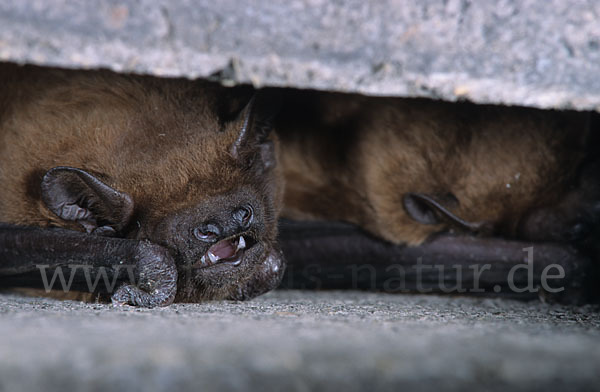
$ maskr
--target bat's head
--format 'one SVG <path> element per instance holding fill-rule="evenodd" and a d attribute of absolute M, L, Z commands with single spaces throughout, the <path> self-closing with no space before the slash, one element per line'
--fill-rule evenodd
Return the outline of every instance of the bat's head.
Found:
<path fill-rule="evenodd" d="M 277 207 L 272 196 L 264 194 L 252 184 L 243 184 L 237 189 L 204 199 L 202 203 L 182 209 L 168 216 L 157 225 L 153 234 L 154 241 L 173 250 L 179 273 L 177 301 L 194 302 L 206 299 L 248 299 L 273 289 L 279 285 L 285 268 L 283 258 L 276 242 L 276 229 Z"/>
<path fill-rule="evenodd" d="M 281 208 L 283 178 L 277 163 L 277 140 L 271 133 L 271 123 L 277 107 L 276 96 L 259 92 L 232 120 L 223 123 L 217 138 L 210 138 L 204 149 L 204 157 L 211 157 L 201 166 L 202 170 L 187 186 L 182 207 L 164 214 L 157 224 L 147 225 L 154 230 L 146 235 L 153 240 L 174 250 L 179 273 L 177 300 L 194 302 L 206 299 L 248 299 L 273 289 L 279 285 L 285 269 L 284 260 L 276 242 L 277 232 L 277 218 Z"/>
<path fill-rule="evenodd" d="M 278 100 L 268 93 L 259 92 L 235 109 L 215 116 L 216 106 L 206 110 L 207 101 L 195 102 L 184 97 L 183 104 L 175 101 L 174 109 L 155 118 L 145 112 L 143 121 L 133 123 L 134 130 L 119 135 L 117 164 L 111 166 L 107 164 L 93 171 L 64 167 L 54 168 L 46 174 L 42 187 L 46 206 L 64 221 L 74 221 L 91 233 L 147 240 L 167 248 L 176 262 L 178 271 L 177 301 L 194 302 L 209 299 L 247 299 L 275 288 L 280 282 L 286 265 L 276 242 L 278 214 L 281 208 L 283 179 L 277 164 L 277 139 L 270 131 Z M 189 110 L 196 104 L 201 109 Z"/>

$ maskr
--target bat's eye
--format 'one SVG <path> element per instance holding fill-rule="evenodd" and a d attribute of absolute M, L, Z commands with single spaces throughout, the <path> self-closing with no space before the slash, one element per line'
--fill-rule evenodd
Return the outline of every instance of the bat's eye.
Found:
<path fill-rule="evenodd" d="M 249 205 L 245 205 L 238 208 L 233 211 L 233 217 L 243 229 L 247 229 L 252 221 L 253 217 L 253 208 Z"/>
<path fill-rule="evenodd" d="M 193 233 L 196 238 L 202 241 L 209 242 L 213 242 L 217 240 L 220 236 L 221 232 L 220 228 L 216 225 L 211 223 L 206 223 L 208 224 L 203 224 L 193 230 Z"/>

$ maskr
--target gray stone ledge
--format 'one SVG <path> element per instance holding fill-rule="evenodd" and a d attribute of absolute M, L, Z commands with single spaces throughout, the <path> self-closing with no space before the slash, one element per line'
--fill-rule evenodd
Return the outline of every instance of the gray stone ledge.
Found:
<path fill-rule="evenodd" d="M 0 391 L 95 391 L 112 390 L 145 391 L 373 391 L 599 391 L 600 387 L 600 313 L 593 307 L 569 307 L 493 299 L 340 292 L 276 291 L 248 302 L 212 302 L 200 304 L 176 304 L 165 308 L 147 309 L 19 297 L 0 293 Z"/>
<path fill-rule="evenodd" d="M 526 105 L 547 108 L 600 109 L 600 2 L 591 0 L 505 0 L 499 1 L 441 0 L 400 1 L 396 0 L 278 0 L 274 1 L 204 0 L 114 0 L 99 2 L 59 0 L 3 0 L 0 4 L 0 60 L 80 68 L 105 68 L 166 76 L 215 77 L 227 83 L 252 83 L 257 86 L 289 86 L 395 96 L 422 96 L 449 100 L 468 99 L 478 102 Z"/>

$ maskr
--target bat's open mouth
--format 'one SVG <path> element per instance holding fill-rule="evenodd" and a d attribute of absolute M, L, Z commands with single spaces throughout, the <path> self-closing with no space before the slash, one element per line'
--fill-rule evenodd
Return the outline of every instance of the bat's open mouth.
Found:
<path fill-rule="evenodd" d="M 256 244 L 256 240 L 248 235 L 238 235 L 240 236 L 233 237 L 219 241 L 210 247 L 207 251 L 195 265 L 198 268 L 204 268 L 212 266 L 216 264 L 229 264 L 235 266 L 241 265 L 246 250 L 250 248 Z"/>

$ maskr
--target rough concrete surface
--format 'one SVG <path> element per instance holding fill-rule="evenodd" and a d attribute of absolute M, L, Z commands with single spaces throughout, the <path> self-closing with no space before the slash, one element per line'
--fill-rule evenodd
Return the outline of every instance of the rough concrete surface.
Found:
<path fill-rule="evenodd" d="M 300 391 L 323 390 L 349 391 L 380 390 L 408 391 L 523 390 L 600 390 L 600 311 L 592 307 L 565 307 L 534 302 L 526 303 L 506 300 L 412 295 L 391 295 L 357 292 L 322 292 L 276 291 L 249 302 L 214 302 L 202 304 L 177 304 L 165 308 L 149 309 L 21 297 L 11 294 L 0 294 L 0 391 L 43 390 L 48 391 L 117 389 L 130 391 L 175 390 L 217 391 L 222 390 L 287 390 Z"/>
<path fill-rule="evenodd" d="M 421 96 L 454 100 L 464 98 L 480 102 L 506 103 L 551 108 L 600 109 L 600 2 L 591 0 L 503 0 L 499 1 L 439 0 L 402 1 L 398 0 L 287 0 L 283 1 L 233 0 L 113 0 L 98 2 L 59 0 L 3 0 L 0 4 L 0 60 L 84 68 L 106 67 L 114 70 L 193 77 L 214 77 L 225 82 L 261 85 L 305 87 L 383 95 Z"/>

